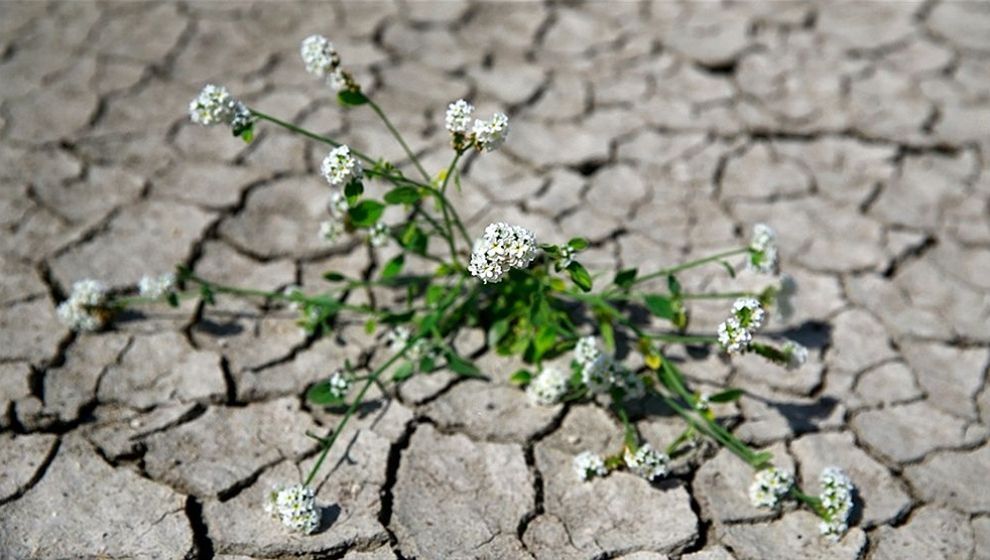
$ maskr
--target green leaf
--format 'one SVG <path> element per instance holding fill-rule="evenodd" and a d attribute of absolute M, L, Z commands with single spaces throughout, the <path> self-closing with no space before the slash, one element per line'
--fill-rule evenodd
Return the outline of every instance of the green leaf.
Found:
<path fill-rule="evenodd" d="M 348 204 L 352 204 L 356 203 L 358 198 L 364 191 L 363 182 L 359 179 L 353 179 L 346 184 L 344 190 L 345 197 L 347 198 Z"/>
<path fill-rule="evenodd" d="M 401 364 L 395 371 L 393 374 L 393 381 L 401 381 L 407 379 L 412 376 L 415 372 L 415 368 L 413 363 L 406 361 Z"/>
<path fill-rule="evenodd" d="M 446 353 L 447 363 L 447 367 L 454 372 L 462 376 L 471 377 L 485 377 L 473 362 L 467 360 L 457 355 L 454 351 L 448 350 Z"/>
<path fill-rule="evenodd" d="M 387 279 L 395 277 L 402 271 L 404 264 L 404 254 L 400 254 L 389 260 L 383 268 L 381 275 L 382 278 Z"/>
<path fill-rule="evenodd" d="M 733 388 L 734 389 L 728 389 L 715 394 L 711 395 L 708 400 L 715 403 L 728 403 L 739 399 L 744 394 L 742 390 Z"/>
<path fill-rule="evenodd" d="M 727 262 L 725 261 L 719 261 L 722 266 L 726 269 L 731 278 L 735 278 L 736 276 L 736 272 L 733 266 Z"/>
<path fill-rule="evenodd" d="M 239 131 L 235 131 L 235 135 L 240 136 L 245 143 L 251 143 L 254 137 L 254 128 L 252 124 Z"/>
<path fill-rule="evenodd" d="M 179 307 L 179 300 L 177 292 L 171 292 L 167 294 L 166 299 L 168 303 L 171 307 L 175 308 Z"/>
<path fill-rule="evenodd" d="M 667 280 L 668 284 L 668 288 L 670 292 L 675 298 L 679 298 L 682 292 L 682 288 L 680 283 L 674 275 L 668 275 Z"/>
<path fill-rule="evenodd" d="M 215 300 L 213 291 L 207 284 L 202 284 L 200 288 L 200 295 L 205 304 L 210 305 L 215 304 Z"/>
<path fill-rule="evenodd" d="M 321 381 L 310 388 L 307 392 L 307 399 L 311 402 L 318 405 L 333 405 L 342 403 L 344 399 L 332 392 L 328 381 Z"/>
<path fill-rule="evenodd" d="M 413 253 L 421 255 L 425 254 L 428 242 L 428 238 L 421 228 L 410 221 L 406 226 L 400 238 L 400 245 L 409 251 Z"/>
<path fill-rule="evenodd" d="M 406 311 L 399 313 L 386 313 L 381 319 L 382 324 L 392 325 L 405 323 L 410 321 L 414 315 L 414 311 Z"/>
<path fill-rule="evenodd" d="M 540 328 L 533 340 L 534 350 L 534 359 L 538 360 L 549 350 L 553 347 L 557 339 L 557 335 L 556 330 L 552 324 L 546 324 Z"/>
<path fill-rule="evenodd" d="M 576 251 L 580 251 L 585 249 L 589 246 L 589 242 L 584 238 L 579 237 L 575 237 L 568 242 L 568 246 Z"/>
<path fill-rule="evenodd" d="M 614 284 L 622 288 L 627 289 L 632 285 L 636 278 L 638 273 L 638 269 L 634 268 L 620 270 L 616 275 L 613 281 Z"/>
<path fill-rule="evenodd" d="M 359 106 L 368 103 L 369 99 L 364 94 L 359 91 L 349 90 L 343 90 L 338 93 L 338 99 L 341 104 L 345 106 Z"/>
<path fill-rule="evenodd" d="M 488 343 L 492 346 L 498 346 L 499 342 L 509 333 L 510 323 L 508 319 L 502 319 L 493 323 L 490 328 L 488 334 Z"/>
<path fill-rule="evenodd" d="M 589 292 L 592 288 L 592 280 L 589 273 L 581 264 L 574 260 L 566 269 L 569 271 L 571 280 L 584 292 Z"/>
<path fill-rule="evenodd" d="M 665 319 L 672 320 L 676 314 L 676 309 L 674 304 L 671 299 L 661 295 L 655 294 L 649 294 L 644 297 L 644 302 L 651 313 L 655 316 Z"/>
<path fill-rule="evenodd" d="M 376 331 L 377 322 L 373 318 L 367 320 L 364 325 L 364 329 L 366 334 L 372 334 Z"/>
<path fill-rule="evenodd" d="M 514 373 L 510 376 L 509 380 L 510 384 L 522 387 L 528 385 L 534 377 L 532 373 L 528 370 L 524 369 L 519 369 Z"/>
<path fill-rule="evenodd" d="M 438 285 L 432 285 L 427 288 L 426 295 L 426 303 L 432 307 L 437 305 L 447 293 L 448 289 L 446 286 Z"/>
<path fill-rule="evenodd" d="M 372 200 L 364 200 L 347 211 L 353 224 L 359 227 L 369 227 L 375 224 L 383 214 L 385 206 L 379 202 Z"/>
<path fill-rule="evenodd" d="M 390 191 L 383 197 L 386 203 L 395 205 L 400 204 L 413 204 L 421 198 L 421 192 L 417 188 L 409 186 L 401 186 Z"/>
<path fill-rule="evenodd" d="M 346 280 L 347 278 L 346 276 L 338 272 L 334 271 L 329 271 L 323 274 L 324 279 L 329 282 L 337 282 Z"/>

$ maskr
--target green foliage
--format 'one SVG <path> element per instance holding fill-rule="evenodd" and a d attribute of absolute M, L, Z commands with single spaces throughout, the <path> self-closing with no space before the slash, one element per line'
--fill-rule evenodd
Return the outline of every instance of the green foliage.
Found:
<path fill-rule="evenodd" d="M 348 214 L 352 224 L 358 227 L 369 227 L 375 224 L 381 217 L 384 211 L 385 206 L 381 203 L 370 199 L 367 199 L 348 209 Z"/>
<path fill-rule="evenodd" d="M 362 92 L 354 90 L 343 90 L 338 93 L 338 101 L 345 106 L 358 106 L 366 104 L 370 101 Z"/>

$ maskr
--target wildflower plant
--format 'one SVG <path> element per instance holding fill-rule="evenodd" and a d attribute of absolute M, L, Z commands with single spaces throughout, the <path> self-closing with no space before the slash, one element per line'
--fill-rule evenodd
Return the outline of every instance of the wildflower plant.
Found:
<path fill-rule="evenodd" d="M 757 224 L 748 243 L 684 263 L 647 270 L 632 268 L 592 275 L 581 263 L 581 253 L 591 245 L 587 239 L 551 240 L 516 224 L 495 221 L 480 231 L 469 231 L 447 194 L 452 183 L 460 188 L 459 163 L 469 151 L 484 157 L 510 140 L 509 116 L 497 112 L 486 119 L 476 118 L 473 105 L 464 99 L 451 102 L 442 118 L 453 148 L 448 166 L 431 175 L 382 110 L 343 66 L 341 57 L 329 40 L 316 34 L 303 40 L 300 51 L 305 71 L 325 81 L 345 109 L 371 108 L 403 149 L 414 172 L 273 116 L 234 98 L 224 86 L 207 85 L 188 107 L 192 122 L 229 127 L 233 135 L 250 143 L 259 124 L 277 125 L 328 147 L 318 171 L 327 186 L 326 218 L 312 234 L 331 244 L 349 236 L 364 240 L 375 250 L 388 246 L 391 256 L 371 278 L 351 276 L 341 271 L 326 271 L 327 288 L 313 293 L 296 286 L 277 292 L 217 283 L 181 266 L 172 274 L 144 277 L 136 294 L 112 292 L 92 279 L 78 282 L 58 309 L 58 315 L 72 330 L 95 331 L 108 326 L 116 312 L 126 307 L 196 298 L 211 306 L 221 295 L 281 302 L 298 314 L 298 324 L 312 337 L 328 335 L 343 314 L 361 317 L 368 332 L 383 331 L 390 357 L 365 376 L 356 376 L 350 364 L 332 364 L 326 378 L 306 390 L 312 406 L 343 406 L 341 418 L 325 437 L 315 436 L 321 450 L 302 483 L 277 488 L 263 499 L 267 511 L 288 528 L 308 535 L 318 529 L 320 513 L 312 487 L 331 449 L 373 385 L 399 384 L 413 376 L 445 369 L 462 376 L 484 377 L 476 365 L 452 345 L 459 330 L 466 326 L 484 330 L 490 351 L 517 356 L 527 365 L 509 378 L 525 392 L 532 407 L 592 401 L 605 405 L 624 425 L 623 445 L 606 457 L 587 451 L 573 458 L 576 477 L 587 482 L 620 469 L 653 482 L 670 474 L 672 459 L 690 451 L 701 437 L 729 449 L 757 472 L 749 497 L 759 507 L 777 507 L 785 498 L 799 501 L 821 516 L 823 534 L 836 539 L 846 531 L 853 493 L 852 481 L 837 468 L 823 473 L 819 498 L 803 493 L 790 474 L 773 467 L 770 453 L 753 449 L 732 434 L 715 415 L 718 407 L 741 398 L 742 390 L 726 387 L 712 394 L 695 392 L 666 350 L 673 345 L 709 346 L 732 356 L 753 353 L 785 368 L 801 367 L 809 351 L 797 342 L 767 338 L 759 331 L 769 319 L 791 313 L 794 280 L 780 275 L 776 235 L 768 225 Z M 646 397 L 658 399 L 685 421 L 685 430 L 666 446 L 656 447 L 639 436 L 626 411 L 631 402 Z M 733 278 L 739 264 L 767 276 L 767 286 L 759 292 L 695 293 L 683 289 L 680 279 L 694 269 L 718 264 Z M 688 304 L 695 299 L 726 300 L 726 319 L 712 331 L 692 330 Z M 393 306 L 345 301 L 350 290 L 370 287 L 395 290 L 405 300 Z M 616 351 L 621 338 L 644 365 L 631 369 Z M 405 220 L 390 224 L 382 221 L 388 206 L 404 210 Z M 430 266 L 408 267 L 416 259 Z"/>

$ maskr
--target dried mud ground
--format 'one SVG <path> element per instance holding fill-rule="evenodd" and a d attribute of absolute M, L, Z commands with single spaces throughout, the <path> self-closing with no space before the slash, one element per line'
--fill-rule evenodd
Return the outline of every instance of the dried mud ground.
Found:
<path fill-rule="evenodd" d="M 990 389 L 986 383 L 990 340 L 990 2 L 563 3 L 349 2 L 52 3 L 0 2 L 0 260 L 0 558 L 373 558 L 876 559 L 990 558 Z M 822 544 L 814 518 L 804 510 L 770 514 L 752 508 L 745 497 L 751 473 L 728 452 L 705 448 L 677 466 L 676 476 L 656 486 L 623 473 L 581 485 L 570 472 L 570 456 L 581 449 L 604 451 L 619 441 L 620 428 L 599 406 L 535 408 L 505 382 L 517 363 L 485 353 L 480 333 L 465 332 L 457 344 L 474 353 L 491 381 L 460 380 L 445 371 L 408 381 L 391 398 L 370 403 L 335 450 L 318 488 L 326 525 L 315 537 L 291 537 L 261 511 L 262 496 L 273 482 L 293 481 L 314 461 L 315 443 L 302 434 L 333 424 L 335 413 L 307 408 L 302 393 L 346 358 L 366 366 L 382 359 L 378 340 L 344 321 L 331 339 L 311 340 L 300 333 L 287 309 L 234 301 L 131 313 L 104 334 L 72 335 L 57 322 L 53 309 L 75 281 L 90 276 L 122 289 L 182 262 L 209 279 L 273 289 L 297 283 L 317 292 L 326 270 L 371 274 L 377 263 L 359 242 L 329 248 L 316 238 L 328 191 L 315 169 L 325 149 L 266 125 L 251 146 L 187 122 L 186 104 L 206 81 L 224 84 L 252 105 L 401 163 L 402 154 L 368 109 L 344 110 L 301 68 L 297 43 L 311 32 L 331 36 L 345 60 L 435 171 L 450 157 L 441 118 L 446 103 L 464 95 L 485 112 L 505 110 L 513 128 L 504 150 L 469 160 L 457 204 L 475 232 L 494 219 L 521 223 L 549 242 L 583 234 L 595 243 L 584 259 L 589 268 L 656 267 L 744 242 L 753 223 L 763 221 L 779 230 L 785 267 L 800 283 L 794 319 L 771 327 L 812 347 L 811 363 L 797 372 L 711 355 L 684 355 L 686 373 L 701 386 L 737 385 L 747 392 L 738 404 L 719 409 L 742 439 L 770 450 L 812 488 L 823 465 L 843 465 L 860 489 L 856 526 L 836 545 Z M 665 446 L 681 425 L 656 407 L 636 421 L 646 439 Z M 703 270 L 682 279 L 692 288 L 731 288 L 722 270 Z M 694 307 L 697 328 L 712 329 L 724 312 L 724 304 Z"/>

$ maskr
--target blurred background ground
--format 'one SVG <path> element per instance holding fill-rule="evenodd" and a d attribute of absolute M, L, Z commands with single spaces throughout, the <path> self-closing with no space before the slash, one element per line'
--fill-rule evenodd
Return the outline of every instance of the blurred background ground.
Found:
<path fill-rule="evenodd" d="M 0 3 L 0 255 L 0 556 L 7 558 L 625 558 L 629 559 L 990 558 L 988 346 L 990 338 L 990 2 L 968 2 L 498 3 L 486 2 L 7 2 Z M 813 516 L 800 510 L 770 515 L 748 505 L 749 469 L 725 451 L 702 450 L 667 481 L 653 486 L 624 473 L 581 485 L 570 472 L 570 456 L 583 449 L 605 452 L 620 438 L 615 421 L 593 405 L 536 409 L 504 381 L 517 364 L 487 354 L 479 360 L 492 381 L 463 381 L 443 372 L 409 381 L 393 400 L 377 400 L 349 431 L 317 496 L 327 507 L 324 531 L 308 539 L 289 536 L 261 510 L 262 497 L 273 482 L 294 481 L 313 459 L 315 444 L 301 434 L 334 423 L 334 413 L 308 410 L 301 395 L 346 358 L 362 364 L 382 356 L 359 325 L 341 324 L 334 338 L 313 341 L 300 334 L 287 310 L 228 301 L 205 311 L 194 305 L 126 317 L 107 333 L 75 336 L 59 324 L 53 310 L 76 280 L 93 277 L 121 289 L 182 262 L 211 279 L 275 290 L 294 283 L 318 292 L 324 271 L 366 272 L 377 265 L 362 244 L 323 245 L 316 234 L 329 192 L 316 170 L 326 149 L 264 124 L 251 146 L 187 122 L 186 104 L 207 81 L 222 84 L 251 105 L 401 163 L 402 153 L 368 109 L 341 110 L 329 90 L 302 70 L 298 42 L 312 32 L 328 35 L 369 93 L 386 109 L 433 172 L 445 166 L 450 155 L 442 120 L 447 102 L 466 96 L 484 113 L 507 111 L 513 127 L 504 150 L 467 161 L 463 192 L 455 200 L 475 234 L 495 219 L 525 225 L 549 242 L 584 235 L 595 243 L 583 260 L 591 268 L 656 267 L 746 241 L 753 222 L 767 222 L 779 232 L 785 269 L 800 283 L 796 316 L 770 328 L 811 346 L 811 363 L 794 373 L 753 361 L 694 355 L 683 367 L 696 383 L 746 389 L 738 405 L 719 410 L 751 444 L 768 447 L 812 488 L 823 465 L 846 467 L 861 492 L 855 528 L 836 546 L 821 543 Z M 642 434 L 659 447 L 675 437 L 678 421 L 661 413 L 637 420 Z M 694 308 L 697 328 L 712 330 L 725 310 L 722 304 Z M 730 287 L 720 269 L 684 277 L 691 287 Z M 465 351 L 481 349 L 480 334 L 464 333 Z"/>

